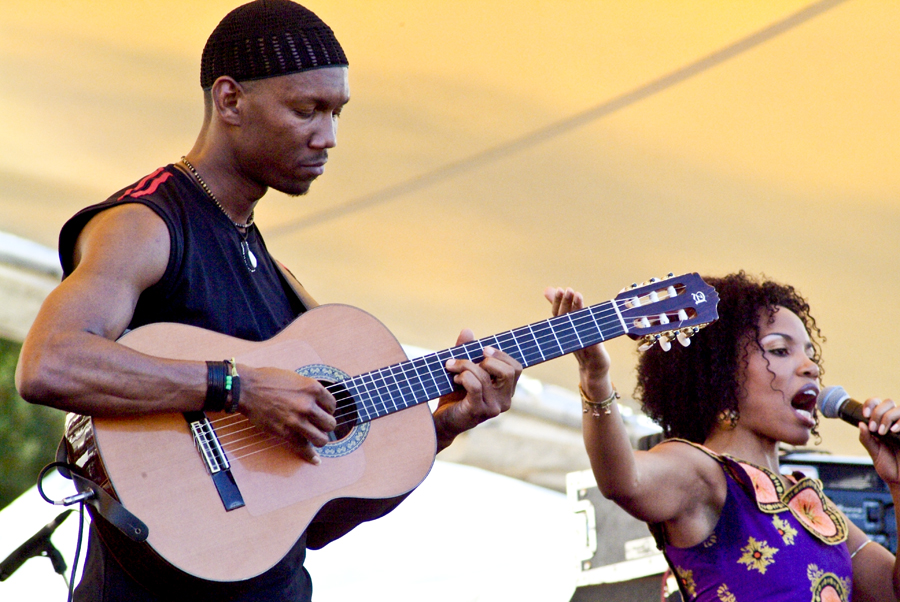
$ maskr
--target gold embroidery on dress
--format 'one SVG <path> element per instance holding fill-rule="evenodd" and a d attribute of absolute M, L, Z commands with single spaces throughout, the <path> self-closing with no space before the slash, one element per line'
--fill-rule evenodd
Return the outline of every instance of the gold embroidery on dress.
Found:
<path fill-rule="evenodd" d="M 718 597 L 721 602 L 736 602 L 736 598 L 734 594 L 730 592 L 727 584 L 722 584 L 717 590 Z"/>
<path fill-rule="evenodd" d="M 821 541 L 830 545 L 841 543 L 847 540 L 849 530 L 843 518 L 837 510 L 827 499 L 815 481 L 807 479 L 793 487 L 787 492 L 784 499 L 788 507 L 794 515 L 809 532 Z"/>
<path fill-rule="evenodd" d="M 790 525 L 787 521 L 781 519 L 777 516 L 773 516 L 773 524 L 786 545 L 794 545 L 794 539 L 797 534 L 797 530 Z"/>
<path fill-rule="evenodd" d="M 849 602 L 848 594 L 851 586 L 851 580 L 839 578 L 834 573 L 826 573 L 818 568 L 816 564 L 810 564 L 807 568 L 807 575 L 811 583 L 812 602 L 831 602 L 837 600 L 844 602 Z"/>
<path fill-rule="evenodd" d="M 741 461 L 736 458 L 730 458 L 740 465 L 752 482 L 758 507 L 765 512 L 772 513 L 781 511 L 785 509 L 785 505 L 782 500 L 784 493 L 784 486 L 781 479 L 766 469 Z"/>
<path fill-rule="evenodd" d="M 684 569 L 680 567 L 676 567 L 676 572 L 680 581 L 681 581 L 682 585 L 689 595 L 692 598 L 696 596 L 696 585 L 693 578 L 693 571 Z"/>
<path fill-rule="evenodd" d="M 849 531 L 846 523 L 841 514 L 824 494 L 820 481 L 809 478 L 804 478 L 793 484 L 786 492 L 780 478 L 773 472 L 765 468 L 752 465 L 734 458 L 727 456 L 739 464 L 752 481 L 758 508 L 768 514 L 775 514 L 789 510 L 808 532 L 821 541 L 830 545 L 840 544 L 847 540 Z"/>
<path fill-rule="evenodd" d="M 757 541 L 754 537 L 749 537 L 747 545 L 740 550 L 744 553 L 738 561 L 739 563 L 747 565 L 748 570 L 757 569 L 761 574 L 765 574 L 767 567 L 774 563 L 773 555 L 779 550 L 770 546 L 764 541 Z"/>

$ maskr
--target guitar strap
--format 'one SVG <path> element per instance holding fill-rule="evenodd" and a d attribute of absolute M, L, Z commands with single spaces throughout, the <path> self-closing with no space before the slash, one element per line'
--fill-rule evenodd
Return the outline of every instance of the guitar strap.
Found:
<path fill-rule="evenodd" d="M 87 495 L 80 498 L 86 503 L 97 513 L 118 529 L 131 540 L 137 542 L 142 542 L 146 540 L 149 534 L 149 529 L 140 519 L 130 512 L 119 502 L 108 493 L 97 483 L 80 474 L 80 468 L 69 461 L 69 451 L 66 445 L 66 439 L 62 438 L 56 452 L 57 470 L 64 477 L 72 480 L 78 492 Z"/>
<path fill-rule="evenodd" d="M 298 280 L 289 269 L 270 254 L 270 258 L 288 285 L 301 301 L 305 309 L 308 310 L 318 306 L 319 305 Z"/>

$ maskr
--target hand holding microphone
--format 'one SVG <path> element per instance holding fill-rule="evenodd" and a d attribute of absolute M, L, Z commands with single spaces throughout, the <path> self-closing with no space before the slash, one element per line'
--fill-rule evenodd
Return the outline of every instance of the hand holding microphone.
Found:
<path fill-rule="evenodd" d="M 900 410 L 892 400 L 886 400 L 877 406 L 873 406 L 868 417 L 864 416 L 865 404 L 851 398 L 841 386 L 831 386 L 822 390 L 817 399 L 818 410 L 827 418 L 839 418 L 855 426 L 861 423 L 866 424 L 869 428 L 870 432 L 881 440 L 900 448 Z M 893 419 L 893 423 L 885 423 L 881 420 L 886 416 Z M 898 414 L 895 418 L 891 413 Z M 875 429 L 871 428 L 874 421 Z"/>

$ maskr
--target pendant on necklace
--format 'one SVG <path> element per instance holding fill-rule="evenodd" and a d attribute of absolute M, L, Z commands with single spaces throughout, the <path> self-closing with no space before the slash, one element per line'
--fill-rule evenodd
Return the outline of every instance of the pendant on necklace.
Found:
<path fill-rule="evenodd" d="M 245 239 L 240 242 L 245 262 L 248 268 L 251 273 L 257 269 L 258 263 L 257 259 L 254 254 L 250 248 L 248 243 Z"/>

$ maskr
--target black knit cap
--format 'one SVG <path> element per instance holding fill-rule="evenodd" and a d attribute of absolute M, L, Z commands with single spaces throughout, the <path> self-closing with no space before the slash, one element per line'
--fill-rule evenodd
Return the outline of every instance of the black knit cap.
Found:
<path fill-rule="evenodd" d="M 202 54 L 200 80 L 202 89 L 209 89 L 218 77 L 228 75 L 239 81 L 262 79 L 325 67 L 349 65 L 347 59 L 331 28 L 311 11 L 289 0 L 256 0 L 235 9 L 223 18 L 208 39 Z"/>

